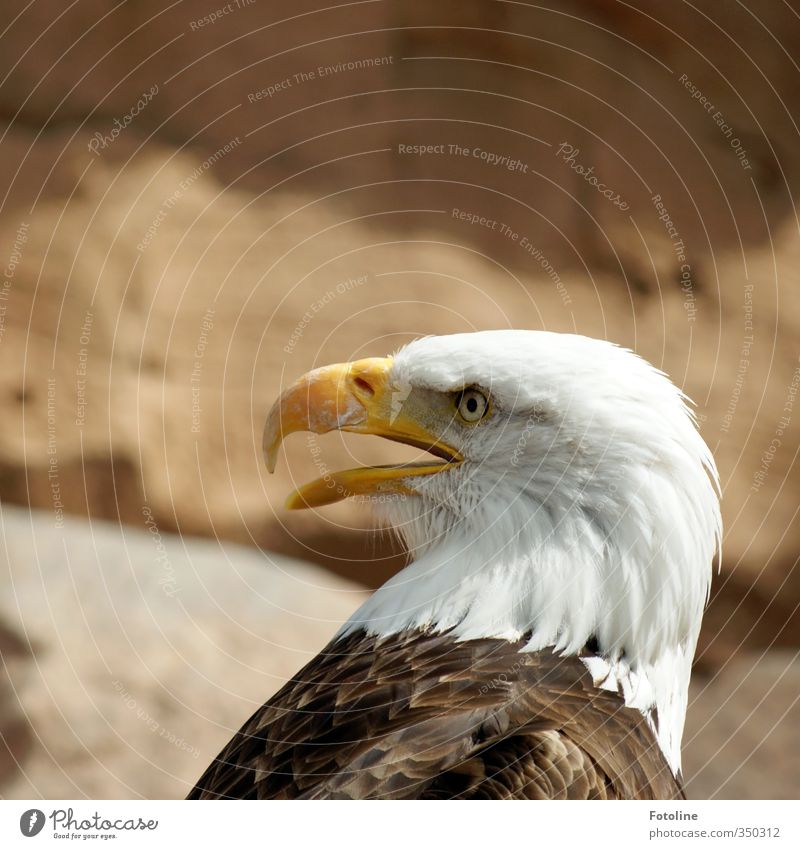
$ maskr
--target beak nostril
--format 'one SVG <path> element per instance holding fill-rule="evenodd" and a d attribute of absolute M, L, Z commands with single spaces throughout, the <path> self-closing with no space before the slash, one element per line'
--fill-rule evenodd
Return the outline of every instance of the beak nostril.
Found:
<path fill-rule="evenodd" d="M 374 397 L 375 391 L 371 384 L 368 381 L 361 377 L 356 377 L 354 380 L 355 387 L 368 397 Z"/>

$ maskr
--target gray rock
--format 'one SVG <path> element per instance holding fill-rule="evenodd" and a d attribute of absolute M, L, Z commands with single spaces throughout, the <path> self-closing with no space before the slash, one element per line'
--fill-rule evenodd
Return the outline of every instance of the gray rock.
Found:
<path fill-rule="evenodd" d="M 0 726 L 18 765 L 0 772 L 0 793 L 6 798 L 167 798 L 183 796 L 201 771 L 243 721 L 325 644 L 364 597 L 363 590 L 311 565 L 236 545 L 163 534 L 153 524 L 145 532 L 107 523 L 66 518 L 62 529 L 54 526 L 53 513 L 34 513 L 4 506 L 0 515 L 4 542 L 0 556 L 0 618 L 9 636 L 2 644 L 8 679 L 0 693 Z"/>
<path fill-rule="evenodd" d="M 707 679 L 695 678 L 691 689 L 683 756 L 687 797 L 697 799 L 798 799 L 798 778 L 800 774 L 800 752 L 796 730 L 800 721 L 800 655 L 795 651 L 775 650 L 762 653 L 740 653 L 727 662 L 718 673 Z"/>

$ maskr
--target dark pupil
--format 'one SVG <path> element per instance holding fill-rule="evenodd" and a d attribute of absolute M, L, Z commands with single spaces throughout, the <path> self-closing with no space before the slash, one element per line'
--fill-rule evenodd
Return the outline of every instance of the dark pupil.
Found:
<path fill-rule="evenodd" d="M 467 408 L 470 413 L 476 412 L 478 405 L 477 401 L 473 396 L 467 400 Z"/>

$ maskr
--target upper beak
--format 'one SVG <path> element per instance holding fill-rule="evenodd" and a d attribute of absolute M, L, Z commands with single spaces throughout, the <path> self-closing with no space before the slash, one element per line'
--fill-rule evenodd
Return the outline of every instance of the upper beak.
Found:
<path fill-rule="evenodd" d="M 396 441 L 422 448 L 442 458 L 446 462 L 359 468 L 330 473 L 292 493 L 287 501 L 289 509 L 329 504 L 353 495 L 373 495 L 381 493 L 410 494 L 414 492 L 403 482 L 410 477 L 435 473 L 460 462 L 462 458 L 458 451 L 443 443 L 403 407 L 408 393 L 391 383 L 392 357 L 366 359 L 319 368 L 304 375 L 283 393 L 269 411 L 263 435 L 263 449 L 268 470 L 273 473 L 281 443 L 286 436 L 296 431 L 308 431 L 320 434 L 335 430 L 378 435 Z"/>

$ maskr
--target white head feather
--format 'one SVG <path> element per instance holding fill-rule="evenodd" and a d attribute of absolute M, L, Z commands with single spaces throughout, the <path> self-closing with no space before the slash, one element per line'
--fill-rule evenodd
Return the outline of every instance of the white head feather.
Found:
<path fill-rule="evenodd" d="M 392 377 L 400 404 L 411 388 L 450 392 L 469 386 L 481 387 L 491 399 L 492 414 L 470 430 L 450 424 L 440 438 L 462 452 L 465 462 L 445 472 L 407 480 L 421 495 L 394 499 L 377 507 L 380 518 L 398 530 L 412 552 L 413 562 L 378 590 L 343 629 L 343 634 L 361 627 L 384 636 L 413 626 L 452 633 L 456 640 L 489 637 L 516 639 L 531 633 L 526 649 L 578 653 L 595 637 L 602 656 L 585 661 L 599 686 L 623 689 L 627 703 L 644 711 L 674 772 L 678 772 L 690 669 L 721 531 L 717 475 L 713 459 L 697 430 L 685 397 L 662 373 L 631 352 L 604 341 L 569 334 L 506 330 L 422 338 L 395 354 Z"/>

